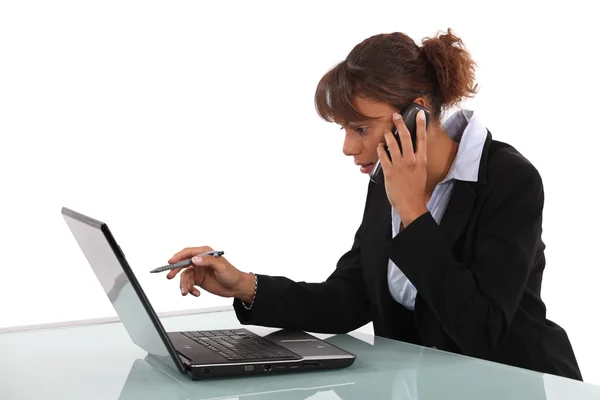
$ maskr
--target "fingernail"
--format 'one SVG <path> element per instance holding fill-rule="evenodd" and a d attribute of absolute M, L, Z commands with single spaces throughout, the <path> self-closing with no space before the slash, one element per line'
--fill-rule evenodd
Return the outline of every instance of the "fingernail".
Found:
<path fill-rule="evenodd" d="M 184 295 L 185 295 L 185 290 L 182 286 L 181 288 L 181 294 Z"/>
<path fill-rule="evenodd" d="M 193 294 L 195 297 L 199 297 L 200 296 L 200 292 L 198 291 L 194 291 Z"/>
<path fill-rule="evenodd" d="M 393 113 L 393 120 L 398 120 L 402 117 L 397 113 Z"/>
<path fill-rule="evenodd" d="M 196 256 L 192 258 L 192 261 L 195 263 L 201 263 L 203 260 L 203 258 L 199 256 Z"/>
<path fill-rule="evenodd" d="M 418 117 L 422 120 L 425 120 L 425 112 L 422 110 L 421 109 L 418 113 Z"/>

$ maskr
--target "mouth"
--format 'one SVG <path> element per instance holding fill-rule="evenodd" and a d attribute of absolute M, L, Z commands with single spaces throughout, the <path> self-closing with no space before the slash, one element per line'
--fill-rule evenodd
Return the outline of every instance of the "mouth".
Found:
<path fill-rule="evenodd" d="M 375 163 L 370 163 L 366 164 L 359 164 L 361 173 L 368 174 L 373 170 Z"/>

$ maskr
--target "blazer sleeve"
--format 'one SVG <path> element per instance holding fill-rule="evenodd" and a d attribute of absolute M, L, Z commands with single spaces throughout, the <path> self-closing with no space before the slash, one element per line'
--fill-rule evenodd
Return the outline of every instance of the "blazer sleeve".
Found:
<path fill-rule="evenodd" d="M 371 318 L 362 271 L 361 258 L 361 238 L 364 222 L 364 213 L 363 221 L 355 233 L 351 249 L 341 256 L 333 273 L 323 282 L 316 283 L 296 282 L 288 278 L 280 276 L 257 275 L 258 285 L 255 299 L 251 310 L 246 310 L 239 299 L 234 299 L 233 306 L 239 321 L 244 325 L 253 325 L 278 328 L 295 329 L 319 333 L 337 334 L 350 332 L 370 322 Z M 365 208 L 365 212 L 369 201 L 372 185 L 369 185 Z M 306 268 L 315 268 L 315 260 L 311 260 Z"/>
<path fill-rule="evenodd" d="M 477 226 L 472 262 L 468 264 L 456 260 L 446 236 L 429 212 L 422 215 L 391 240 L 385 248 L 389 256 L 407 276 L 444 326 L 447 333 L 455 340 L 466 355 L 485 358 L 495 351 L 507 337 L 511 322 L 520 303 L 529 274 L 530 268 L 540 250 L 542 213 L 544 199 L 542 181 L 536 169 L 529 164 L 520 164 L 518 168 L 507 168 L 495 178 L 496 183 L 487 192 L 488 198 L 481 211 Z"/>
<path fill-rule="evenodd" d="M 370 322 L 370 315 L 367 304 L 360 259 L 360 241 L 361 227 L 355 234 L 353 247 L 340 258 L 334 271 L 325 282 L 318 283 L 296 282 L 285 277 L 277 276 L 258 275 L 258 285 L 255 300 L 251 310 L 246 310 L 239 299 L 235 299 L 233 305 L 239 321 L 244 325 L 248 324 L 279 328 L 296 329 L 319 333 L 346 333 L 356 329 Z M 306 267 L 313 268 L 314 264 L 310 263 Z"/>

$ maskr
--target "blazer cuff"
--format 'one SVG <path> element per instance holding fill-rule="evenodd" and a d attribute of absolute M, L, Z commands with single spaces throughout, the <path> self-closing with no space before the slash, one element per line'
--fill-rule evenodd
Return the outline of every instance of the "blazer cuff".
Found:
<path fill-rule="evenodd" d="M 446 237 L 433 217 L 430 212 L 426 212 L 401 231 L 384 246 L 384 251 L 397 267 L 401 269 L 417 290 L 427 297 L 426 292 L 437 285 L 435 281 L 443 279 L 444 274 L 442 270 L 447 266 L 450 253 Z"/>
<path fill-rule="evenodd" d="M 247 310 L 243 305 L 241 299 L 234 298 L 233 303 L 233 308 L 240 323 L 244 325 L 260 325 L 263 320 L 269 316 L 269 305 L 274 304 L 274 298 L 273 293 L 275 293 L 274 288 L 276 288 L 274 280 L 269 276 L 257 274 L 256 275 L 258 282 L 255 298 L 250 310 Z"/>

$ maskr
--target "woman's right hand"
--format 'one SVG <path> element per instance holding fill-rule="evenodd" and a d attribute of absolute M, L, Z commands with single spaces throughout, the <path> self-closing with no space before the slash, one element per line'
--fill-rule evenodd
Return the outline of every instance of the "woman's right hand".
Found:
<path fill-rule="evenodd" d="M 254 296 L 255 283 L 254 278 L 251 274 L 241 272 L 232 265 L 223 257 L 204 256 L 200 257 L 194 257 L 202 253 L 213 251 L 210 247 L 205 246 L 203 247 L 197 247 L 185 248 L 174 255 L 168 262 L 170 264 L 186 259 L 192 258 L 193 265 L 189 267 L 185 267 L 172 270 L 167 274 L 167 279 L 173 279 L 179 272 L 183 270 L 180 276 L 180 282 L 181 292 L 184 297 L 189 293 L 197 297 L 201 294 L 196 286 L 213 294 L 223 297 L 235 297 L 247 303 L 251 302 Z"/>

